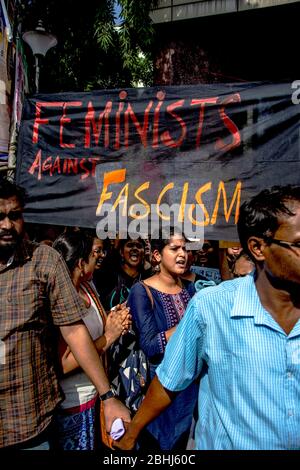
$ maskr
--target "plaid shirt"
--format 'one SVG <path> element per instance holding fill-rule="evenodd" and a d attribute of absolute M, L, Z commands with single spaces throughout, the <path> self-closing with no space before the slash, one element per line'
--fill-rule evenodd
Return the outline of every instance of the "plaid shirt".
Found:
<path fill-rule="evenodd" d="M 50 424 L 55 407 L 63 399 L 58 382 L 54 326 L 67 325 L 79 320 L 83 317 L 82 303 L 73 285 L 68 271 L 59 254 L 49 246 L 37 245 L 24 241 L 17 251 L 11 263 L 0 269 L 0 300 L 1 304 L 0 327 L 0 447 L 21 443 L 38 435 Z"/>

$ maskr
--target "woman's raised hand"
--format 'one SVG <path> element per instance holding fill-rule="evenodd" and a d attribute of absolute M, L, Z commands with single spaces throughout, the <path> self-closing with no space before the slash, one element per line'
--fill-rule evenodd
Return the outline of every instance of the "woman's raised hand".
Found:
<path fill-rule="evenodd" d="M 107 341 L 107 343 L 111 344 L 122 335 L 127 333 L 132 324 L 131 320 L 130 309 L 125 304 L 121 304 L 112 309 L 108 315 L 105 327 L 105 334 Z"/>

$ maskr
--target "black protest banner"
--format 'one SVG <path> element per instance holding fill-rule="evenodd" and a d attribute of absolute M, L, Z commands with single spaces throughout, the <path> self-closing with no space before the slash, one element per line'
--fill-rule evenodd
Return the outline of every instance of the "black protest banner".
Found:
<path fill-rule="evenodd" d="M 97 91 L 89 93 L 67 93 L 29 97 L 25 102 L 17 156 L 17 182 L 28 190 L 29 199 L 26 208 L 26 218 L 28 222 L 94 227 L 103 219 L 105 206 L 115 213 L 120 212 L 131 221 L 145 221 L 151 213 L 166 221 L 170 218 L 165 206 L 175 204 L 178 208 L 177 217 L 180 222 L 185 218 L 194 226 L 204 227 L 206 239 L 236 239 L 236 226 L 241 202 L 262 189 L 277 184 L 300 183 L 299 105 L 294 83 L 246 83 Z"/>

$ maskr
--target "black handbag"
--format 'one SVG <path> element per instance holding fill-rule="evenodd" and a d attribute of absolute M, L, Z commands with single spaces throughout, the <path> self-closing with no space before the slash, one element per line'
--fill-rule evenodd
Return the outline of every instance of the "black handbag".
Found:
<path fill-rule="evenodd" d="M 145 395 L 150 382 L 150 369 L 148 360 L 142 349 L 139 348 L 137 337 L 135 331 L 131 330 L 125 335 L 120 337 L 119 341 L 110 347 L 110 357 L 109 364 L 111 365 L 109 374 L 111 383 L 120 399 L 130 410 L 134 414 L 138 409 Z M 140 281 L 146 290 L 151 302 L 152 309 L 154 305 L 152 294 L 148 286 L 142 281 Z"/>

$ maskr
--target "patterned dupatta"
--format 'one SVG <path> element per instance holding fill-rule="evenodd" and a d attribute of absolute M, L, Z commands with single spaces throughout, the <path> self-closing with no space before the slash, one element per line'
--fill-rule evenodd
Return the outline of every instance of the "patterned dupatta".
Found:
<path fill-rule="evenodd" d="M 105 310 L 102 305 L 98 295 L 95 288 L 88 282 L 84 282 L 82 285 L 94 302 L 102 319 L 103 323 L 103 329 L 104 331 L 107 317 Z M 106 427 L 105 420 L 103 403 L 101 400 L 100 403 L 99 418 L 100 428 L 101 442 L 108 448 L 112 449 L 113 440 L 110 436 L 106 431 Z M 108 367 L 107 358 L 107 354 L 103 352 L 102 356 L 103 362 L 103 366 L 107 374 Z"/>
<path fill-rule="evenodd" d="M 102 304 L 95 288 L 88 282 L 84 282 L 81 284 L 91 298 L 94 302 L 102 320 L 103 324 L 103 330 L 104 332 L 105 328 L 107 316 L 106 312 Z M 104 368 L 107 373 L 107 356 L 105 352 L 104 354 L 102 354 Z"/>

